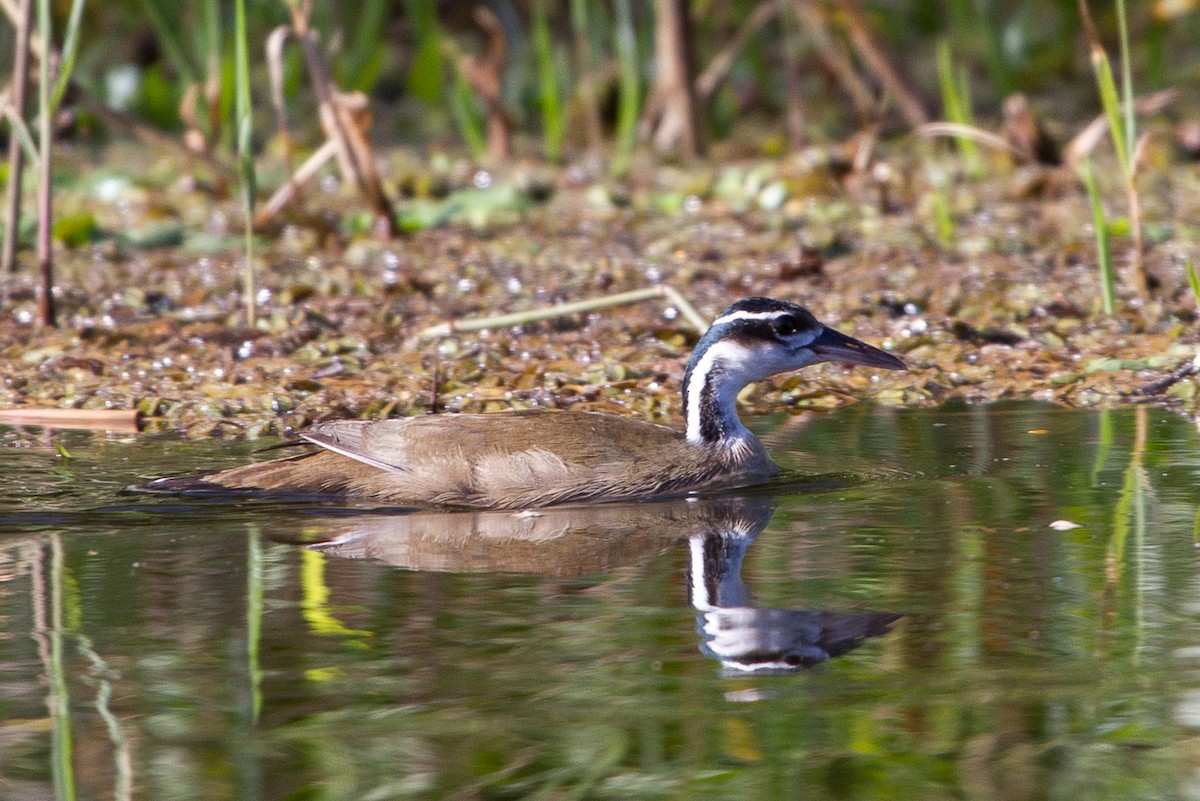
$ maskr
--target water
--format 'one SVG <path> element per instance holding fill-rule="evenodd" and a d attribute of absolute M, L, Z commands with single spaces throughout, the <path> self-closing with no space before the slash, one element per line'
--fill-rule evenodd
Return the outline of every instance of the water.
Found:
<path fill-rule="evenodd" d="M 781 416 L 757 425 L 793 476 L 772 487 L 715 499 L 511 514 L 404 516 L 377 509 L 172 500 L 115 494 L 126 485 L 157 474 L 238 464 L 253 446 L 0 428 L 0 709 L 0 798 L 160 799 L 629 798 L 1198 798 L 1200 784 L 1200 439 L 1189 422 L 1162 410 L 1073 411 L 1033 405 L 893 411 L 861 405 L 803 424 Z"/>

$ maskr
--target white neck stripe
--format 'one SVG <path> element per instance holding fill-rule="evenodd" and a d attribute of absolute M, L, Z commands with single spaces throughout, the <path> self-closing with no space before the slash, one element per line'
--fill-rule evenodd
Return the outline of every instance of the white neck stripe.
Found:
<path fill-rule="evenodd" d="M 718 410 L 722 417 L 723 428 L 727 436 L 733 438 L 740 437 L 744 428 L 736 416 L 736 393 L 747 383 L 738 379 L 749 371 L 749 365 L 754 356 L 754 351 L 737 342 L 728 340 L 720 340 L 710 346 L 693 368 L 686 388 L 687 422 L 687 439 L 694 443 L 702 442 L 701 428 L 702 396 L 711 372 L 718 361 L 724 363 L 730 373 L 722 384 L 711 388 L 716 394 Z"/>

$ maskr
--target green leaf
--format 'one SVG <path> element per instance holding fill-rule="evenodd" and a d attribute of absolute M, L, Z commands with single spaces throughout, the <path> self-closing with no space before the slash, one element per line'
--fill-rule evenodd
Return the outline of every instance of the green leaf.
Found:
<path fill-rule="evenodd" d="M 1189 256 L 1185 263 L 1189 283 L 1195 299 L 1200 306 L 1200 276 L 1195 265 Z"/>
<path fill-rule="evenodd" d="M 52 227 L 52 236 L 68 247 L 73 248 L 86 244 L 92 240 L 97 232 L 97 222 L 95 216 L 91 211 L 60 215 L 55 220 Z"/>

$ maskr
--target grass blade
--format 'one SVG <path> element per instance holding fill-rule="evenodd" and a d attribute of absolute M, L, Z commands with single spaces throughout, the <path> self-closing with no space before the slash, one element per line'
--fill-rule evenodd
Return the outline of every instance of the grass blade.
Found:
<path fill-rule="evenodd" d="M 610 169 L 614 176 L 623 176 L 628 172 L 632 155 L 641 103 L 638 69 L 637 43 L 629 0 L 615 0 L 614 7 L 616 20 L 615 33 L 615 46 L 619 69 L 619 103 L 617 113 L 615 149 Z"/>
<path fill-rule="evenodd" d="M 467 77 L 455 62 L 453 85 L 450 90 L 451 94 L 451 108 L 461 136 L 476 160 L 483 158 L 487 152 L 487 145 L 482 118 L 476 107 L 476 101 Z"/>
<path fill-rule="evenodd" d="M 65 93 L 73 72 L 76 59 L 80 25 L 85 0 L 73 0 L 64 36 L 64 40 L 61 52 L 56 83 L 52 93 L 50 104 L 52 111 L 57 109 Z"/>
<path fill-rule="evenodd" d="M 1102 305 L 1104 314 L 1111 315 L 1115 312 L 1115 283 L 1114 268 L 1109 240 L 1107 217 L 1096 185 L 1090 161 L 1084 160 L 1080 173 L 1088 194 L 1091 205 L 1097 246 Z"/>
<path fill-rule="evenodd" d="M 1198 305 L 1200 305 L 1200 276 L 1195 265 L 1189 256 L 1185 262 L 1186 269 L 1189 282 L 1193 295 L 1196 300 Z"/>
<path fill-rule="evenodd" d="M 1120 100 L 1110 62 L 1106 53 L 1101 49 L 1093 49 L 1091 58 L 1103 109 L 1108 120 L 1110 132 L 1122 173 L 1127 177 L 1130 173 L 1129 144 L 1126 139 Z"/>
<path fill-rule="evenodd" d="M 937 63 L 939 83 L 945 114 L 950 122 L 964 126 L 975 127 L 968 92 L 969 86 L 965 72 L 956 75 L 953 65 L 951 50 L 948 42 L 943 39 L 937 45 Z M 956 135 L 955 140 L 957 148 L 967 166 L 969 172 L 973 177 L 977 177 L 983 172 L 978 148 L 974 140 Z"/>
<path fill-rule="evenodd" d="M 1116 0 L 1119 36 L 1119 49 L 1121 61 L 1122 95 L 1124 114 L 1124 135 L 1128 149 L 1129 165 L 1131 172 L 1135 167 L 1133 159 L 1137 138 L 1133 88 L 1132 83 L 1128 28 L 1128 24 L 1124 0 Z"/>
<path fill-rule="evenodd" d="M 164 12 L 164 7 L 170 7 L 175 4 L 161 3 L 157 0 L 141 0 L 140 4 L 153 28 L 159 42 L 173 66 L 178 71 L 184 85 L 197 83 L 199 71 L 191 58 L 179 34 L 181 26 L 178 19 L 169 20 Z"/>
<path fill-rule="evenodd" d="M 253 216 L 256 186 L 255 168 L 252 150 L 253 117 L 250 91 L 245 0 L 235 0 L 235 124 L 245 231 L 245 262 L 243 270 L 243 293 L 247 326 L 254 327 L 256 323 L 256 285 L 253 258 Z"/>
<path fill-rule="evenodd" d="M 540 0 L 534 4 L 533 25 L 533 33 L 540 89 L 540 102 L 543 119 L 546 159 L 552 163 L 556 163 L 560 160 L 564 132 L 554 54 L 547 16 L 545 0 Z"/>
<path fill-rule="evenodd" d="M 37 240 L 37 256 L 39 268 L 38 304 L 40 325 L 51 327 L 56 326 L 56 313 L 53 293 L 52 206 L 52 184 L 51 155 L 53 134 L 52 126 L 50 58 L 45 55 L 51 48 L 53 40 L 52 31 L 51 0 L 37 0 L 37 20 L 38 34 L 43 44 L 43 56 L 39 58 L 39 76 L 38 93 L 39 115 L 38 125 L 39 139 L 37 217 L 38 221 Z"/>

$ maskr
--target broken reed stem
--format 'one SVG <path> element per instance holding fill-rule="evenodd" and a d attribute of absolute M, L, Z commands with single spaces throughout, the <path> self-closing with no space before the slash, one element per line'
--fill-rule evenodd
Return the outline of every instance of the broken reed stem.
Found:
<path fill-rule="evenodd" d="M 309 181 L 328 163 L 336 158 L 338 144 L 332 140 L 326 140 L 295 172 L 289 175 L 288 181 L 279 187 L 275 192 L 261 207 L 254 219 L 255 228 L 263 225 L 271 220 L 299 195 L 301 188 Z"/>
<path fill-rule="evenodd" d="M 602 308 L 654 299 L 665 299 L 676 307 L 684 318 L 697 332 L 702 333 L 707 329 L 708 323 L 684 296 L 672 287 L 661 285 L 598 298 L 592 298 L 524 312 L 440 323 L 422 330 L 418 335 L 421 340 L 447 336 L 453 333 L 475 331 L 519 325 L 596 310 Z"/>
<path fill-rule="evenodd" d="M 50 327 L 56 326 L 56 314 L 53 293 L 52 212 L 51 186 L 51 143 L 52 137 L 51 78 L 50 61 L 45 52 L 39 60 L 39 149 L 37 215 L 38 222 L 37 237 L 37 257 L 40 276 L 38 288 L 38 320 L 40 325 Z M 52 41 L 50 0 L 38 0 L 38 25 L 39 35 L 45 44 Z"/>
<path fill-rule="evenodd" d="M 9 169 L 4 224 L 4 238 L 0 260 L 0 271 L 7 274 L 15 271 L 18 239 L 24 157 L 21 141 L 14 130 L 10 136 L 8 161 Z M 14 118 L 24 120 L 26 105 L 30 51 L 30 29 L 32 0 L 20 0 L 16 22 L 11 104 Z"/>
<path fill-rule="evenodd" d="M 136 410 L 94 409 L 84 409 L 49 407 L 16 407 L 7 409 L 0 409 L 0 422 L 11 425 L 40 426 L 59 428 L 103 430 L 132 432 L 139 430 L 142 415 Z"/>

